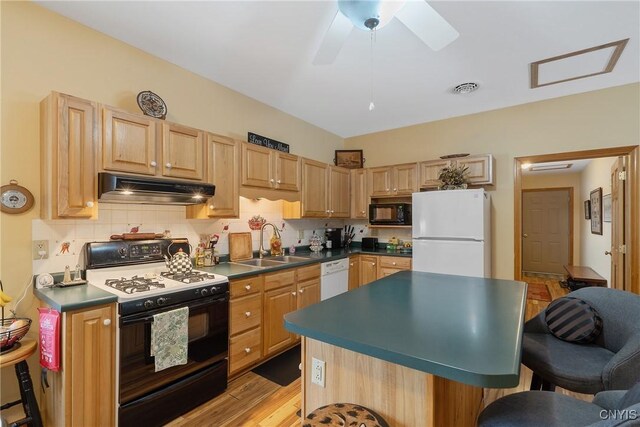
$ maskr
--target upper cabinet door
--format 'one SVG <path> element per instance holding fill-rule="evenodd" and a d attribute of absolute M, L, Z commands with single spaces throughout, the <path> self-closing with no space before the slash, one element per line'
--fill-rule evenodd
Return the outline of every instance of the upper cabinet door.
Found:
<path fill-rule="evenodd" d="M 98 127 L 98 112 L 97 103 L 58 93 L 53 93 L 41 103 L 42 151 L 42 217 L 47 219 L 64 218 L 95 218 L 97 213 L 96 174 L 96 155 L 98 151 L 99 132 Z"/>
<path fill-rule="evenodd" d="M 329 215 L 333 218 L 349 218 L 350 210 L 350 198 L 349 194 L 350 174 L 350 170 L 341 167 L 329 166 L 329 186 L 330 190 L 329 195 Z"/>
<path fill-rule="evenodd" d="M 409 195 L 418 190 L 418 163 L 412 163 L 410 164 L 398 165 L 394 166 L 394 170 L 393 191 L 394 195 Z"/>
<path fill-rule="evenodd" d="M 469 184 L 476 185 L 492 185 L 494 182 L 494 159 L 491 154 L 483 155 L 471 156 L 464 158 L 456 159 L 457 166 L 466 166 L 468 169 L 468 173 L 467 180 Z"/>
<path fill-rule="evenodd" d="M 267 148 L 247 143 L 242 143 L 242 174 L 241 185 L 248 186 L 268 188 L 274 188 L 275 180 L 273 171 L 272 150 Z"/>
<path fill-rule="evenodd" d="M 159 160 L 157 156 L 156 145 L 157 145 L 156 130 L 157 123 L 154 119 L 147 117 L 115 110 L 108 107 L 103 107 L 103 169 L 138 174 L 155 175 Z"/>
<path fill-rule="evenodd" d="M 325 218 L 329 215 L 327 186 L 328 180 L 327 176 L 329 167 L 327 164 L 312 160 L 303 158 L 301 162 L 302 164 L 302 185 L 303 187 L 301 196 L 302 202 L 302 217 L 316 217 Z"/>
<path fill-rule="evenodd" d="M 162 169 L 162 175 L 169 177 L 188 179 L 200 181 L 204 179 L 204 147 L 205 135 L 204 131 L 166 122 L 162 124 L 163 131 L 162 134 L 162 150 L 163 154 Z"/>
<path fill-rule="evenodd" d="M 433 160 L 431 161 L 424 161 L 419 163 L 420 173 L 420 180 L 419 180 L 421 188 L 426 187 L 438 187 L 441 183 L 438 178 L 439 175 L 442 170 L 451 164 L 449 160 Z"/>
<path fill-rule="evenodd" d="M 299 157 L 288 153 L 274 152 L 276 177 L 275 187 L 280 190 L 296 191 L 300 191 L 300 161 Z"/>
<path fill-rule="evenodd" d="M 392 167 L 378 167 L 374 168 L 368 168 L 368 185 L 371 197 L 375 197 L 392 195 L 392 189 L 391 185 L 392 177 Z"/>
<path fill-rule="evenodd" d="M 209 142 L 209 182 L 215 185 L 215 196 L 209 200 L 207 208 L 209 217 L 238 217 L 239 213 L 239 184 L 238 173 L 239 159 L 237 143 L 233 139 L 222 137 L 217 135 L 209 134 L 208 138 Z"/>
<path fill-rule="evenodd" d="M 367 192 L 367 175 L 365 169 L 355 169 L 350 171 L 351 177 L 351 218 L 356 219 L 367 219 L 368 217 L 369 194 Z"/>

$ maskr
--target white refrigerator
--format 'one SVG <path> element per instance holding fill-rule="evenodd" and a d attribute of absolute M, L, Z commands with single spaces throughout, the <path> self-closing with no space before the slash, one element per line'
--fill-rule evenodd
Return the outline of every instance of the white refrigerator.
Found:
<path fill-rule="evenodd" d="M 412 262 L 413 270 L 427 272 L 491 278 L 490 215 L 490 204 L 489 195 L 482 189 L 472 189 L 470 190 L 449 190 L 412 193 L 412 237 L 413 251 Z"/>

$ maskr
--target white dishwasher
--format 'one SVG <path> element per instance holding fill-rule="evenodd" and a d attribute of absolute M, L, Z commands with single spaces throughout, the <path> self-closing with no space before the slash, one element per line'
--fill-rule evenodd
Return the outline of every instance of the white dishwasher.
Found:
<path fill-rule="evenodd" d="M 348 290 L 349 259 L 347 258 L 329 262 L 321 263 L 321 300 L 325 300 L 332 297 L 345 292 Z"/>

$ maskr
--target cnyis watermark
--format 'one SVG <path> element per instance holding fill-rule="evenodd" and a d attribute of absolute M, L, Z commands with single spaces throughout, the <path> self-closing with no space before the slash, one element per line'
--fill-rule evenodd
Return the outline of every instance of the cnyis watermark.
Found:
<path fill-rule="evenodd" d="M 633 409 L 629 410 L 630 409 L 626 409 L 618 410 L 620 409 L 610 410 L 606 410 L 604 409 L 600 411 L 599 415 L 602 420 L 633 420 L 640 419 L 640 414 L 637 410 Z"/>

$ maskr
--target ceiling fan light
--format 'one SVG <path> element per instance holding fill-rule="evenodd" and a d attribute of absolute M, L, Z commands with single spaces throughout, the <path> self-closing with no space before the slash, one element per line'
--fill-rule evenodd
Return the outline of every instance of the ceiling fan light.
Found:
<path fill-rule="evenodd" d="M 379 29 L 383 27 L 392 20 L 394 16 L 404 5 L 405 1 L 393 0 L 338 0 L 338 5 L 340 12 L 348 18 L 352 22 L 354 26 L 362 30 L 369 31 L 374 28 Z M 372 24 L 371 18 L 379 21 L 377 25 L 372 28 L 368 27 Z M 369 26 L 366 25 L 368 20 Z"/>

